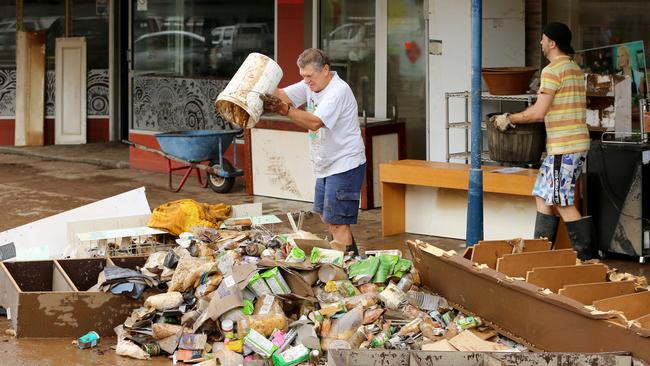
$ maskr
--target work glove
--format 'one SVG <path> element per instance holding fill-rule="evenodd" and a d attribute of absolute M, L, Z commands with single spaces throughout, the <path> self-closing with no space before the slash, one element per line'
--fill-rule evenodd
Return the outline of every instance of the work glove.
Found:
<path fill-rule="evenodd" d="M 273 95 L 269 94 L 264 94 L 260 96 L 263 102 L 263 108 L 265 112 L 269 112 L 274 113 L 285 116 L 289 113 L 289 104 L 283 101 L 279 98 Z"/>
<path fill-rule="evenodd" d="M 515 126 L 516 125 L 512 124 L 509 118 L 509 114 L 508 113 L 504 113 L 504 114 L 497 115 L 490 117 L 490 122 L 495 126 L 501 131 L 505 131 L 510 128 L 514 128 Z"/>

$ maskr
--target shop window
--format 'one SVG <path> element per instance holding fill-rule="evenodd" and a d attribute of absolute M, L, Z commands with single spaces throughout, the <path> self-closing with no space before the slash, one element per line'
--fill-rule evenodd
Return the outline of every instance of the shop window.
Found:
<path fill-rule="evenodd" d="M 274 2 L 266 0 L 254 0 L 245 2 L 230 0 L 213 1 L 207 0 L 186 1 L 180 0 L 162 0 L 154 2 L 148 2 L 145 7 L 134 2 L 134 26 L 133 33 L 134 37 L 133 50 L 134 70 L 139 74 L 210 77 L 230 79 L 249 53 L 258 52 L 274 58 Z"/>
<path fill-rule="evenodd" d="M 320 1 L 320 17 L 319 26 L 320 42 L 319 47 L 323 49 L 330 57 L 332 69 L 338 73 L 340 77 L 349 84 L 358 102 L 359 115 L 365 110 L 367 116 L 374 116 L 375 50 L 375 0 L 346 1 L 342 0 Z"/>
<path fill-rule="evenodd" d="M 16 12 L 15 1 L 11 0 L 0 0 L 0 70 L 15 69 L 16 33 L 16 21 L 15 16 Z"/>
<path fill-rule="evenodd" d="M 406 120 L 407 140 L 407 157 L 414 159 L 426 159 L 426 81 L 427 45 L 426 30 L 423 11 L 424 7 L 423 0 L 403 0 L 401 1 L 389 1 L 388 6 L 387 57 L 387 110 L 391 113 L 394 106 L 400 118 Z"/>

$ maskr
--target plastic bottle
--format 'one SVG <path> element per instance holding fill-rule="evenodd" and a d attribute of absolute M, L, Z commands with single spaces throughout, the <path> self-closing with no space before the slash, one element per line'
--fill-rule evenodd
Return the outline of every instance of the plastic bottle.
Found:
<path fill-rule="evenodd" d="M 360 346 L 363 342 L 367 340 L 367 336 L 365 332 L 363 327 L 359 327 L 356 331 L 348 341 L 351 347 L 351 349 L 359 349 Z"/>
<path fill-rule="evenodd" d="M 391 337 L 391 331 L 389 330 L 384 330 L 378 334 L 371 339 L 370 344 L 371 348 L 378 348 L 384 345 Z"/>
<path fill-rule="evenodd" d="M 397 285 L 397 288 L 401 290 L 402 292 L 406 293 L 411 288 L 413 284 L 412 276 L 410 273 L 405 275 L 405 276 L 401 278 Z"/>
<path fill-rule="evenodd" d="M 234 327 L 233 321 L 229 319 L 226 319 L 221 322 L 221 327 L 225 338 L 228 339 L 233 339 L 234 337 L 233 327 Z"/>

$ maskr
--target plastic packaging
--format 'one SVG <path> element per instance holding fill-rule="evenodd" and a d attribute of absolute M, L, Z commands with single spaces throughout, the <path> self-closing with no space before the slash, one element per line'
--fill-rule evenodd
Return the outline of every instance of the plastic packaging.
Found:
<path fill-rule="evenodd" d="M 274 353 L 277 348 L 278 347 L 265 337 L 253 329 L 251 329 L 248 334 L 244 338 L 244 345 L 248 347 L 256 353 L 260 355 L 265 359 L 270 357 Z"/>
<path fill-rule="evenodd" d="M 363 324 L 365 325 L 373 323 L 383 314 L 384 310 L 385 309 L 379 308 L 375 309 L 370 309 L 365 311 L 364 315 Z"/>
<path fill-rule="evenodd" d="M 306 256 L 305 252 L 301 249 L 297 247 L 292 247 L 285 261 L 295 263 L 304 262 L 306 258 Z"/>
<path fill-rule="evenodd" d="M 271 290 L 275 294 L 287 294 L 291 292 L 290 288 L 283 277 L 278 267 L 275 267 L 260 274 L 261 277 L 264 278 Z"/>
<path fill-rule="evenodd" d="M 393 275 L 397 277 L 401 277 L 405 275 L 411 270 L 412 264 L 411 260 L 405 259 L 400 258 L 396 264 L 395 265 L 393 271 Z"/>
<path fill-rule="evenodd" d="M 364 327 L 359 327 L 356 331 L 348 341 L 350 345 L 351 349 L 359 349 L 359 348 L 363 342 L 367 341 L 367 336 L 365 332 L 364 331 Z"/>
<path fill-rule="evenodd" d="M 402 304 L 406 299 L 406 295 L 395 286 L 397 285 L 391 283 L 378 295 L 379 299 L 383 302 L 388 309 L 395 310 L 399 309 Z"/>
<path fill-rule="evenodd" d="M 421 322 L 419 325 L 419 329 L 422 333 L 423 336 L 430 339 L 431 340 L 433 340 L 440 336 L 444 335 L 444 329 L 439 327 L 435 327 L 432 325 L 426 322 Z"/>
<path fill-rule="evenodd" d="M 455 320 L 456 325 L 460 330 L 464 330 L 476 327 L 480 325 L 481 323 L 480 319 L 471 316 L 467 316 L 467 317 Z"/>
<path fill-rule="evenodd" d="M 365 284 L 371 281 L 377 270 L 379 266 L 380 261 L 378 257 L 370 257 L 360 261 L 351 265 L 348 270 L 348 276 L 354 283 L 359 284 Z"/>
<path fill-rule="evenodd" d="M 379 255 L 379 266 L 373 277 L 371 281 L 374 283 L 384 283 L 392 273 L 395 265 L 399 260 L 398 256 L 390 255 Z"/>
<path fill-rule="evenodd" d="M 372 338 L 370 342 L 370 347 L 373 348 L 377 348 L 381 347 L 390 339 L 391 335 L 390 331 L 384 330 Z"/>
<path fill-rule="evenodd" d="M 77 347 L 80 349 L 91 348 L 97 346 L 100 340 L 100 338 L 99 334 L 94 331 L 91 331 L 80 337 L 77 341 Z"/>
<path fill-rule="evenodd" d="M 260 275 L 257 271 L 251 278 L 247 286 L 257 297 L 262 297 L 268 294 L 271 294 L 272 292 L 269 286 L 266 282 Z"/>
<path fill-rule="evenodd" d="M 340 318 L 335 320 L 329 333 L 327 338 L 323 339 L 321 345 L 324 350 L 327 350 L 330 343 L 334 340 L 349 340 L 352 336 L 363 323 L 363 307 L 358 306 L 347 313 Z"/>
<path fill-rule="evenodd" d="M 341 251 L 316 247 L 315 246 L 312 250 L 310 257 L 310 262 L 316 264 L 314 263 L 327 264 L 332 264 L 342 266 L 344 262 L 344 253 Z"/>
<path fill-rule="evenodd" d="M 280 353 L 275 353 L 272 358 L 274 366 L 289 366 L 297 364 L 305 361 L 309 359 L 310 350 L 302 344 L 298 344 L 298 345 L 290 348 Z"/>

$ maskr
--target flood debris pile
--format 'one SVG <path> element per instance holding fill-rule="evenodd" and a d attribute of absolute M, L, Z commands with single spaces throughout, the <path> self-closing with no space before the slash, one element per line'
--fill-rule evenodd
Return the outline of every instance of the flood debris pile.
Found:
<path fill-rule="evenodd" d="M 337 246 L 301 230 L 286 234 L 275 234 L 268 230 L 239 226 L 240 230 L 218 230 L 212 227 L 194 226 L 191 232 L 180 233 L 175 249 L 151 254 L 139 272 L 164 291 L 146 298 L 143 306 L 135 310 L 116 330 L 118 337 L 116 352 L 120 355 L 141 359 L 166 355 L 176 361 L 231 365 L 249 362 L 278 365 L 322 362 L 327 351 L 334 349 L 372 349 L 491 351 L 523 351 L 524 347 L 500 336 L 479 318 L 454 310 L 444 298 L 421 289 L 420 277 L 409 259 L 404 258 L 400 250 L 368 251 L 363 258 L 329 248 Z"/>

